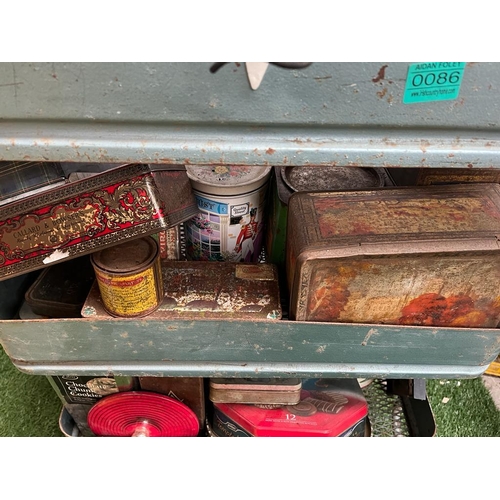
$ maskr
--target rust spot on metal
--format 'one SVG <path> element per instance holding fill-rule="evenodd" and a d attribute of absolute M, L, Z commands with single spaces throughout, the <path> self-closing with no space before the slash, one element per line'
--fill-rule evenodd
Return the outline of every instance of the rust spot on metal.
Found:
<path fill-rule="evenodd" d="M 452 158 L 452 157 L 456 156 L 452 153 L 451 153 L 447 155 L 449 156 L 448 157 Z"/>
<path fill-rule="evenodd" d="M 201 152 L 205 153 L 207 151 L 203 148 L 201 148 Z"/>
<path fill-rule="evenodd" d="M 468 168 L 473 168 L 473 164 L 470 163 L 468 164 L 467 165 Z"/>
<path fill-rule="evenodd" d="M 241 65 L 239 62 L 235 62 L 235 65 L 239 68 Z"/>
<path fill-rule="evenodd" d="M 186 145 L 181 148 L 184 150 L 188 150 L 188 146 Z"/>
<path fill-rule="evenodd" d="M 387 137 L 384 137 L 382 140 L 385 144 L 391 146 L 395 146 L 395 148 L 398 144 L 395 141 L 391 140 Z"/>
<path fill-rule="evenodd" d="M 492 147 L 495 145 L 491 142 L 486 142 L 485 145 L 487 147 Z"/>
<path fill-rule="evenodd" d="M 466 65 L 466 67 L 471 67 L 476 65 L 477 64 L 479 63 L 475 62 L 468 62 Z"/>
<path fill-rule="evenodd" d="M 372 82 L 377 83 L 379 82 L 385 78 L 385 71 L 388 66 L 389 65 L 383 65 L 379 70 L 377 76 L 373 78 L 372 77 Z"/>
<path fill-rule="evenodd" d="M 260 152 L 259 152 L 258 148 L 255 148 L 253 151 L 253 153 L 257 155 L 257 156 L 261 156 Z"/>
<path fill-rule="evenodd" d="M 266 154 L 271 155 L 275 153 L 275 150 L 271 148 L 269 148 L 266 150 Z"/>
<path fill-rule="evenodd" d="M 431 146 L 430 145 L 430 142 L 426 140 L 421 140 L 420 143 L 420 148 L 424 154 L 425 153 L 427 152 L 427 147 Z"/>
<path fill-rule="evenodd" d="M 383 99 L 387 92 L 387 88 L 384 87 L 381 91 L 376 92 L 377 96 L 381 99 Z"/>

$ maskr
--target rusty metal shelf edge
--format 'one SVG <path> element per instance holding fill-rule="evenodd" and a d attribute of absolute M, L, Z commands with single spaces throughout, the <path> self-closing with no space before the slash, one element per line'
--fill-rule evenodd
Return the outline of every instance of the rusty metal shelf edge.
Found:
<path fill-rule="evenodd" d="M 287 166 L 310 165 L 333 165 L 381 167 L 500 168 L 500 140 L 496 131 L 476 130 L 406 128 L 309 126 L 254 126 L 219 124 L 168 124 L 67 121 L 6 120 L 0 122 L 0 161 L 59 161 L 78 162 L 176 164 L 225 164 Z"/>
<path fill-rule="evenodd" d="M 411 365 L 407 364 L 393 365 L 372 365 L 340 363 L 336 364 L 322 363 L 277 363 L 259 364 L 249 363 L 239 366 L 222 363 L 214 363 L 192 362 L 185 363 L 173 362 L 152 362 L 142 363 L 126 362 L 109 364 L 92 362 L 70 363 L 44 362 L 37 363 L 20 361 L 11 358 L 13 365 L 22 372 L 31 375 L 129 376 L 174 377 L 225 377 L 280 378 L 284 377 L 313 378 L 329 377 L 342 378 L 355 378 L 359 377 L 374 378 L 420 378 L 424 376 L 428 379 L 453 379 L 476 378 L 483 374 L 488 365 L 481 366 L 431 365 Z"/>

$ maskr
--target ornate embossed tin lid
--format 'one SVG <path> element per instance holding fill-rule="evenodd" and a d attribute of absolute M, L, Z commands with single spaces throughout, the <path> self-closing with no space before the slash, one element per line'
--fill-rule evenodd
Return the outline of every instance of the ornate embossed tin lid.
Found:
<path fill-rule="evenodd" d="M 191 181 L 193 188 L 209 194 L 222 195 L 234 195 L 246 193 L 253 191 L 264 185 L 267 181 L 273 167 L 253 166 L 233 166 L 219 165 L 217 166 L 186 166 L 186 172 Z"/>

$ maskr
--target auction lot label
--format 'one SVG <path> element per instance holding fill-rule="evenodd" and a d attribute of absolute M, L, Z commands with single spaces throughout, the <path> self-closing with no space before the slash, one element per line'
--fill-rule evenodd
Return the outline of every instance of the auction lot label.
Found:
<path fill-rule="evenodd" d="M 447 100 L 452 100 L 457 98 L 459 94 L 462 79 L 466 63 L 462 62 L 425 62 L 413 64 L 409 66 L 403 99 L 403 103 L 407 104 L 423 102 Z"/>

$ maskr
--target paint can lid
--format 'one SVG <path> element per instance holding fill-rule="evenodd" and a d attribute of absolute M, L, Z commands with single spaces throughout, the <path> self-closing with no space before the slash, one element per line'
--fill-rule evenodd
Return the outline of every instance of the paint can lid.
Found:
<path fill-rule="evenodd" d="M 186 166 L 186 171 L 193 188 L 199 191 L 210 194 L 223 195 L 234 195 L 247 193 L 255 190 L 263 186 L 267 181 L 271 173 L 272 167 L 257 166 L 233 166 L 220 165 L 216 166 Z"/>

